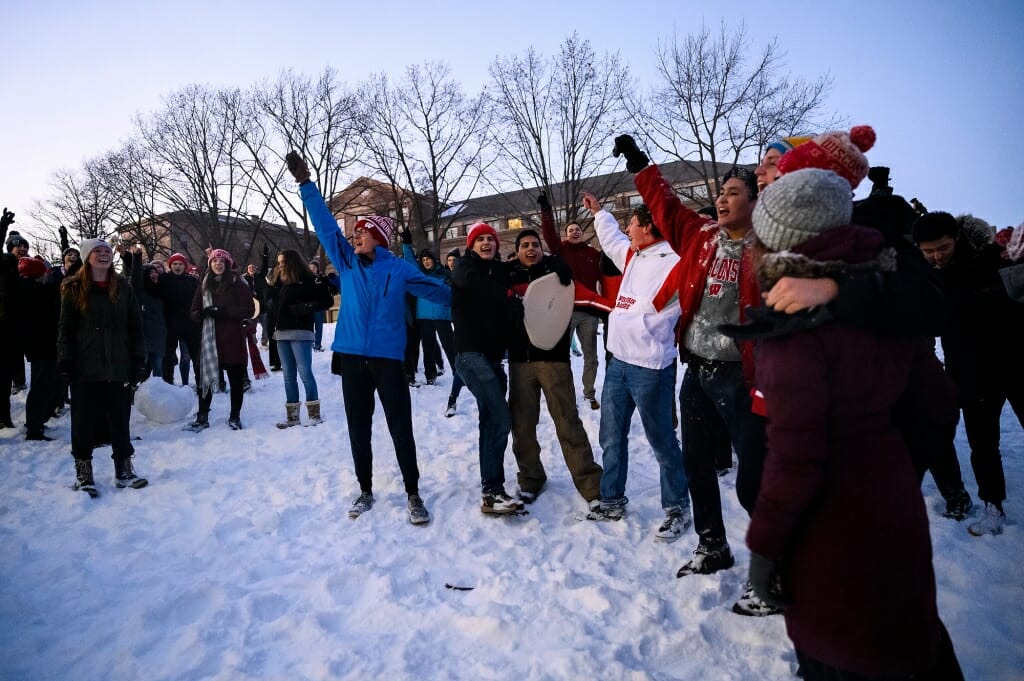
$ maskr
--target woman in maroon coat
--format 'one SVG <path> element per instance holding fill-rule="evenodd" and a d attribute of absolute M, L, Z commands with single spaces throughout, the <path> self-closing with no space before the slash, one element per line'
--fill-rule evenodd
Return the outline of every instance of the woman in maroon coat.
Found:
<path fill-rule="evenodd" d="M 230 412 L 227 425 L 234 430 L 241 430 L 240 411 L 243 400 L 244 385 L 247 375 L 246 330 L 241 321 L 251 318 L 255 311 L 250 287 L 234 272 L 234 262 L 229 253 L 221 249 L 209 250 L 209 267 L 192 301 L 191 318 L 202 323 L 198 380 L 199 404 L 197 418 L 185 428 L 197 432 L 209 427 L 208 418 L 213 391 L 219 382 L 221 370 L 226 372 L 230 388 Z"/>
<path fill-rule="evenodd" d="M 919 483 L 903 440 L 892 418 L 893 408 L 902 398 L 926 420 L 941 423 L 955 411 L 954 393 L 933 356 L 916 340 L 887 339 L 831 319 L 820 310 L 796 315 L 777 314 L 758 309 L 745 337 L 759 337 L 756 353 L 756 386 L 763 393 L 767 412 L 768 451 L 760 491 L 747 536 L 751 554 L 751 583 L 760 597 L 785 609 L 786 624 L 806 679 L 962 678 L 949 638 L 938 618 L 928 522 Z M 828 171 L 809 169 L 788 174 L 766 189 L 754 211 L 754 230 L 763 253 L 756 268 L 764 291 L 782 276 L 814 277 L 865 268 L 886 269 L 891 257 L 879 232 L 849 224 L 852 196 L 848 182 Z"/>

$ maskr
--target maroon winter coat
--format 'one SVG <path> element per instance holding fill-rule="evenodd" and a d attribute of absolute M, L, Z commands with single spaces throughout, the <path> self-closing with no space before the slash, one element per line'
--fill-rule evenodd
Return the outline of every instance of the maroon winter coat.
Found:
<path fill-rule="evenodd" d="M 841 323 L 835 322 L 760 341 L 756 351 L 756 380 L 766 399 L 768 448 L 759 495 L 746 540 L 752 551 L 783 564 L 783 578 L 793 600 L 785 615 L 788 633 L 799 651 L 835 667 L 871 677 L 901 677 L 927 667 L 937 651 L 939 629 L 928 522 L 919 484 L 908 451 L 891 417 L 894 404 L 902 398 L 918 410 L 923 423 L 949 421 L 955 413 L 955 396 L 936 359 L 919 340 L 886 339 Z M 829 242 L 828 231 L 794 249 L 814 258 L 828 250 L 828 261 L 845 254 L 843 242 Z"/>
<path fill-rule="evenodd" d="M 216 338 L 219 363 L 227 365 L 234 364 L 246 365 L 248 360 L 247 347 L 247 333 L 241 322 L 252 317 L 255 311 L 252 292 L 248 285 L 233 272 L 223 275 L 228 281 L 213 288 L 212 304 L 224 310 L 224 316 L 215 320 Z M 191 309 L 191 319 L 202 322 L 201 312 L 204 307 L 203 298 L 204 287 L 202 283 L 196 290 Z M 207 277 L 212 277 L 212 273 L 208 273 Z"/>

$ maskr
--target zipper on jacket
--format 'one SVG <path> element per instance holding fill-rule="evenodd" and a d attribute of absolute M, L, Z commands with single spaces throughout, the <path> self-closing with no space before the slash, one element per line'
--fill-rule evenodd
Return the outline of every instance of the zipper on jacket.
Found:
<path fill-rule="evenodd" d="M 390 271 L 387 276 L 386 283 L 384 288 L 383 295 L 382 297 L 386 297 L 390 281 L 391 275 Z"/>

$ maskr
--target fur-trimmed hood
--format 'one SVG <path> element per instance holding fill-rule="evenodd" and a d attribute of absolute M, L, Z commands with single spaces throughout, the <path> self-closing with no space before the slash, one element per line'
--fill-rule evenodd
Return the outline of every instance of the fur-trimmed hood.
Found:
<path fill-rule="evenodd" d="M 960 242 L 977 252 L 981 252 L 987 245 L 994 243 L 995 228 L 985 221 L 970 214 L 965 214 L 955 217 L 960 229 Z"/>
<path fill-rule="evenodd" d="M 893 272 L 896 268 L 896 254 L 893 248 L 884 248 L 884 237 L 878 231 L 854 225 L 848 225 L 827 231 L 789 250 L 763 254 L 755 269 L 761 290 L 767 291 L 781 278 L 787 276 L 802 278 L 833 277 L 844 272 L 857 270 L 872 269 L 882 272 Z"/>

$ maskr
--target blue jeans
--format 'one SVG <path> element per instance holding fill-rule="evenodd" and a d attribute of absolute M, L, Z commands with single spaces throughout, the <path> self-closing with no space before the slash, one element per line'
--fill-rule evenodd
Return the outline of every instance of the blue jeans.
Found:
<path fill-rule="evenodd" d="M 297 374 L 302 378 L 307 402 L 318 400 L 318 390 L 311 366 L 312 360 L 312 341 L 296 341 L 278 340 L 277 345 L 284 376 L 287 403 L 295 403 L 299 402 Z"/>
<path fill-rule="evenodd" d="M 628 467 L 628 439 L 633 410 L 638 410 L 646 436 L 660 468 L 661 504 L 666 512 L 681 511 L 689 507 L 688 484 L 681 449 L 672 424 L 672 403 L 674 398 L 675 366 L 657 370 L 641 367 L 623 362 L 613 357 L 607 364 L 603 387 L 599 439 L 603 451 L 601 489 L 601 502 L 625 505 L 625 490 Z"/>
<path fill-rule="evenodd" d="M 456 360 L 456 371 L 477 401 L 479 413 L 479 460 L 483 495 L 504 492 L 504 456 L 511 429 L 511 417 L 506 399 L 507 379 L 500 361 L 492 361 L 480 353 L 458 353 Z"/>
<path fill-rule="evenodd" d="M 313 347 L 318 348 L 322 348 L 323 326 L 324 326 L 325 314 L 323 310 L 314 311 L 314 340 Z"/>

